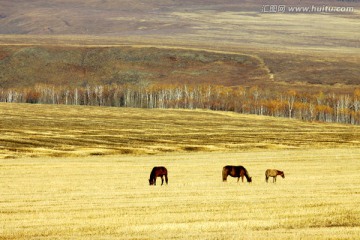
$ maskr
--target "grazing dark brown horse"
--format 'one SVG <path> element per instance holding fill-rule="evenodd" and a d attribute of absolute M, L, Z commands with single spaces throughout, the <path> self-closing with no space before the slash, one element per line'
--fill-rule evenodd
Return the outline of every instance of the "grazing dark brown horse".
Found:
<path fill-rule="evenodd" d="M 279 175 L 283 178 L 285 178 L 285 176 L 284 172 L 279 170 L 273 169 L 267 169 L 265 172 L 265 178 L 266 182 L 268 182 L 269 177 L 273 177 L 273 181 L 275 184 L 276 180 L 277 175 Z"/>
<path fill-rule="evenodd" d="M 157 177 L 161 177 L 162 183 L 161 185 L 163 185 L 164 181 L 164 175 L 165 177 L 166 184 L 168 184 L 168 178 L 167 176 L 168 172 L 166 168 L 162 166 L 158 166 L 153 168 L 150 174 L 149 184 L 152 185 L 156 185 L 156 179 Z"/>
<path fill-rule="evenodd" d="M 248 183 L 252 182 L 252 178 L 249 175 L 247 170 L 242 166 L 234 166 L 226 165 L 228 166 L 224 166 L 222 172 L 222 177 L 224 182 L 227 181 L 227 176 L 229 175 L 232 177 L 238 177 L 237 182 L 239 182 L 240 177 L 242 178 L 242 182 L 244 182 L 244 175 L 246 178 Z"/>

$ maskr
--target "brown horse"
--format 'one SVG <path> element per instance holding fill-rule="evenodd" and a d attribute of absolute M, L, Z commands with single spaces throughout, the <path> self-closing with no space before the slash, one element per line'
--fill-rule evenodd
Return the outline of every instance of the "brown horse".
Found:
<path fill-rule="evenodd" d="M 269 177 L 273 177 L 273 181 L 275 184 L 276 180 L 277 175 L 279 175 L 283 178 L 285 178 L 285 176 L 284 172 L 279 170 L 273 169 L 267 169 L 265 172 L 265 178 L 266 182 L 268 182 Z"/>
<path fill-rule="evenodd" d="M 246 177 L 247 181 L 247 182 L 251 183 L 252 181 L 252 179 L 249 175 L 247 170 L 242 166 L 232 166 L 228 165 L 223 167 L 222 174 L 223 182 L 227 181 L 227 176 L 229 175 L 232 177 L 238 177 L 237 182 L 239 182 L 240 177 L 242 178 L 242 182 L 244 182 L 244 176 Z"/>
<path fill-rule="evenodd" d="M 162 183 L 161 185 L 163 185 L 164 181 L 164 175 L 165 177 L 166 184 L 168 184 L 168 178 L 167 176 L 168 172 L 166 168 L 162 166 L 158 166 L 153 168 L 150 174 L 149 184 L 152 185 L 156 185 L 156 179 L 157 177 L 161 177 Z"/>

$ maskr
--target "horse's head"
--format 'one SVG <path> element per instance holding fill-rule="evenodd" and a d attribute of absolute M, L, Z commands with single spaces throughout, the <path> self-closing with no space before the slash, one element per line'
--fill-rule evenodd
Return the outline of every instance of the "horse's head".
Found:
<path fill-rule="evenodd" d="M 153 179 L 149 179 L 149 185 L 154 185 L 154 180 Z"/>
<path fill-rule="evenodd" d="M 252 177 L 250 177 L 246 180 L 250 183 L 252 182 Z"/>
<path fill-rule="evenodd" d="M 283 178 L 285 178 L 285 175 L 283 171 L 281 174 L 282 179 Z"/>

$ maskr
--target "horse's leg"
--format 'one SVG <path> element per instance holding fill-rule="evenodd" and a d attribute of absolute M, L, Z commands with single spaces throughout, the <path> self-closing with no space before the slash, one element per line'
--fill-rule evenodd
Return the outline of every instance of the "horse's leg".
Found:
<path fill-rule="evenodd" d="M 168 178 L 166 173 L 165 178 L 166 184 L 168 184 Z"/>
<path fill-rule="evenodd" d="M 274 183 L 276 183 L 276 175 L 274 178 Z"/>
<path fill-rule="evenodd" d="M 265 179 L 268 184 L 268 178 L 269 178 L 265 173 Z"/>
<path fill-rule="evenodd" d="M 161 177 L 162 182 L 161 185 L 163 185 L 164 181 L 163 174 Z"/>
<path fill-rule="evenodd" d="M 244 175 L 241 176 L 242 180 L 242 184 L 244 181 Z"/>

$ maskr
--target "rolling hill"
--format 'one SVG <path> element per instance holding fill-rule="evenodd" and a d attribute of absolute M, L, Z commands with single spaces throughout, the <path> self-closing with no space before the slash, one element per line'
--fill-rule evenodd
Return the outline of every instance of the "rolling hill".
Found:
<path fill-rule="evenodd" d="M 337 124 L 311 123 L 288 119 L 238 114 L 229 112 L 220 112 L 200 110 L 146 109 L 53 105 L 12 104 L 0 103 L 0 114 L 2 118 L 0 124 L 0 130 L 2 134 L 0 138 L 0 158 L 14 158 L 28 156 L 32 157 L 51 156 L 55 157 L 84 156 L 93 156 L 115 154 L 148 154 L 185 152 L 212 151 L 227 152 L 275 150 L 342 148 L 358 148 L 359 142 L 360 127 Z"/>
<path fill-rule="evenodd" d="M 63 44 L 56 45 L 42 44 L 18 45 L 8 44 L 0 46 L 0 89 L 33 87 L 39 84 L 45 84 L 54 86 L 75 87 L 100 84 L 102 85 L 121 84 L 155 83 L 160 84 L 207 84 L 229 86 L 241 86 L 245 87 L 258 86 L 270 90 L 281 90 L 285 92 L 289 89 L 294 89 L 299 92 L 315 93 L 320 91 L 325 92 L 345 94 L 352 94 L 354 89 L 360 84 L 359 56 L 345 54 L 341 55 L 328 53 L 286 52 L 262 51 L 242 51 L 238 48 L 229 53 L 226 48 L 219 50 L 205 50 L 201 48 L 141 45 L 105 46 L 99 45 L 83 46 Z"/>
<path fill-rule="evenodd" d="M 213 84 L 229 86 L 261 84 L 269 80 L 268 69 L 258 58 L 244 54 L 219 53 L 207 51 L 198 51 L 182 49 L 165 49 L 145 47 L 90 47 L 28 46 L 2 46 L 0 50 L 0 88 L 10 88 L 33 87 L 37 84 L 47 84 L 55 86 L 67 86 L 72 87 L 101 84 L 105 85 L 129 83 L 136 84 L 143 82 L 151 82 L 165 84 L 187 83 L 194 84 Z"/>

